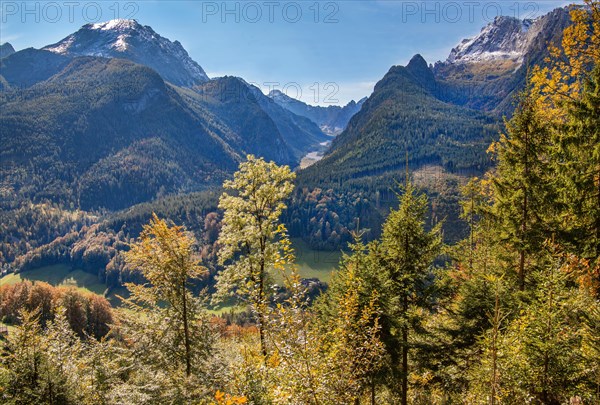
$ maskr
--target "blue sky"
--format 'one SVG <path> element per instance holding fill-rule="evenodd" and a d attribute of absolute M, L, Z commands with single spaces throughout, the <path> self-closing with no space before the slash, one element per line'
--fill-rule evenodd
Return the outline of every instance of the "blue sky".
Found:
<path fill-rule="evenodd" d="M 414 54 L 421 53 L 429 63 L 445 59 L 451 50 L 461 39 L 475 35 L 498 14 L 534 19 L 557 7 L 578 1 L 505 1 L 430 1 L 371 0 L 367 1 L 270 1 L 75 1 L 26 2 L 2 0 L 0 8 L 0 42 L 10 42 L 18 50 L 32 46 L 38 48 L 58 41 L 88 22 L 106 21 L 116 17 L 137 19 L 141 24 L 150 25 L 157 33 L 172 40 L 179 40 L 190 54 L 205 70 L 209 76 L 236 75 L 256 84 L 264 91 L 277 88 L 312 104 L 340 104 L 369 95 L 375 83 L 394 65 L 407 63 Z"/>

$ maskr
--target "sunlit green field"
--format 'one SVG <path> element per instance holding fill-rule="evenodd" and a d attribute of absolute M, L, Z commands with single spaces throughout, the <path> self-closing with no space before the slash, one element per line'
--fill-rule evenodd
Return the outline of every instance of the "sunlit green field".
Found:
<path fill-rule="evenodd" d="M 14 284 L 26 280 L 34 282 L 39 281 L 46 282 L 54 286 L 68 286 L 73 287 L 83 292 L 88 292 L 106 296 L 113 306 L 118 306 L 120 302 L 119 296 L 127 296 L 127 290 L 123 287 L 107 291 L 107 286 L 99 281 L 96 276 L 79 269 L 72 270 L 69 265 L 59 264 L 35 269 L 15 274 L 13 273 L 0 278 L 0 286 Z M 304 278 L 316 278 L 329 283 L 332 273 L 340 262 L 341 252 L 329 252 L 312 250 L 302 239 L 293 239 L 292 243 L 296 253 L 296 261 L 300 275 Z M 217 311 L 229 310 L 229 305 Z"/>
<path fill-rule="evenodd" d="M 104 296 L 114 305 L 118 305 L 119 300 L 116 295 L 123 295 L 127 293 L 126 288 L 113 289 L 109 294 L 105 284 L 98 281 L 97 276 L 79 269 L 71 270 L 70 266 L 62 264 L 47 266 L 19 273 L 12 273 L 0 278 L 0 286 L 14 284 L 26 280 L 33 282 L 40 281 L 48 283 L 54 286 L 59 286 L 72 287 L 82 292 L 92 293 Z"/>
<path fill-rule="evenodd" d="M 105 284 L 99 282 L 96 276 L 78 269 L 72 270 L 68 265 L 60 265 L 47 266 L 15 274 L 10 274 L 0 279 L 0 285 L 13 284 L 26 280 L 34 282 L 39 281 L 46 282 L 54 286 L 68 286 L 73 287 L 83 292 L 90 292 L 101 295 L 105 293 L 107 288 Z"/>

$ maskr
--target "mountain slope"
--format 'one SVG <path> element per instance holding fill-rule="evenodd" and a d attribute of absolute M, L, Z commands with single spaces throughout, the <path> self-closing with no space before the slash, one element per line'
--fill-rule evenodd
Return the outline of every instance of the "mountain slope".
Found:
<path fill-rule="evenodd" d="M 446 61 L 436 63 L 433 70 L 437 83 L 437 98 L 471 108 L 495 112 L 499 115 L 510 114 L 513 108 L 513 101 L 515 93 L 524 87 L 528 69 L 535 64 L 542 64 L 548 55 L 548 43 L 559 44 L 564 30 L 570 23 L 569 8 L 559 8 L 534 20 L 521 20 L 511 17 L 498 17 L 473 38 L 465 39 L 453 49 Z"/>
<path fill-rule="evenodd" d="M 79 30 L 56 43 L 45 47 L 43 49 L 57 54 L 71 56 L 96 56 L 126 59 L 150 67 L 160 74 L 165 80 L 176 85 L 189 87 L 206 82 L 209 78 L 204 71 L 188 54 L 178 41 L 172 42 L 157 34 L 150 26 L 143 26 L 134 20 L 125 20 L 120 19 L 96 24 L 86 24 Z"/>
<path fill-rule="evenodd" d="M 7 88 L 12 87 L 16 89 L 27 88 L 35 84 L 46 80 L 60 71 L 69 63 L 70 58 L 62 55 L 58 55 L 51 52 L 28 48 L 10 55 L 0 60 L 0 79 L 4 80 Z"/>
<path fill-rule="evenodd" d="M 74 204 L 86 209 L 102 207 L 117 209 L 150 199 L 157 195 L 201 188 L 207 185 L 220 183 L 226 175 L 235 169 L 240 158 L 239 154 L 216 134 L 209 132 L 203 124 L 203 118 L 190 109 L 176 91 L 151 69 L 125 60 L 90 57 L 74 58 L 58 73 L 24 91 L 7 93 L 0 103 L 0 142 L 3 146 L 1 171 L 5 184 L 19 196 L 35 200 L 45 198 Z"/>
<path fill-rule="evenodd" d="M 497 118 L 482 112 L 447 103 L 436 97 L 434 92 L 439 90 L 430 70 L 421 56 L 416 55 L 406 67 L 394 66 L 376 85 L 374 91 L 341 134 L 334 139 L 330 149 L 323 159 L 298 173 L 297 188 L 287 221 L 292 235 L 300 235 L 315 248 L 338 249 L 353 239 L 351 233 L 358 226 L 366 230 L 365 238 L 376 237 L 390 207 L 396 206 L 398 183 L 404 181 L 407 158 L 411 174 L 417 185 L 428 194 L 430 203 L 428 226 L 444 218 L 444 234 L 446 242 L 456 241 L 464 236 L 465 226 L 459 218 L 460 208 L 458 203 L 459 189 L 467 175 L 481 174 L 492 165 L 485 151 L 499 130 Z"/>
<path fill-rule="evenodd" d="M 437 99 L 419 83 L 419 79 L 406 67 L 394 66 L 375 87 L 374 91 L 362 108 L 351 120 L 346 130 L 335 139 L 329 152 L 322 160 L 304 171 L 300 177 L 307 179 L 312 178 L 319 181 L 335 182 L 367 176 L 389 170 L 394 170 L 404 167 L 407 152 L 413 167 L 430 163 L 440 164 L 450 170 L 482 170 L 488 165 L 485 151 L 497 130 L 493 120 L 481 113 L 445 103 Z"/>
<path fill-rule="evenodd" d="M 284 93 L 278 90 L 273 90 L 268 95 L 277 104 L 296 114 L 307 118 L 318 125 L 324 132 L 330 135 L 338 135 L 347 125 L 352 116 L 360 110 L 366 98 L 361 99 L 358 103 L 352 100 L 345 106 L 330 106 L 326 107 L 309 105 L 298 100 L 288 96 Z"/>
<path fill-rule="evenodd" d="M 259 91 L 240 79 L 229 77 L 208 81 L 194 69 L 184 69 L 190 60 L 179 43 L 172 43 L 134 21 L 119 20 L 98 24 L 89 24 L 59 43 L 40 50 L 29 48 L 0 59 L 0 108 L 1 175 L 5 183 L 4 192 L 15 193 L 18 199 L 38 201 L 46 199 L 87 209 L 120 209 L 167 194 L 198 190 L 219 184 L 236 169 L 247 152 L 295 167 L 302 157 L 328 139 L 314 123 L 277 105 Z M 175 79 L 167 80 L 170 74 L 178 75 Z M 101 56 L 77 56 L 82 54 L 92 54 Z M 173 82 L 190 86 L 176 86 Z"/>
<path fill-rule="evenodd" d="M 187 96 L 199 106 L 210 112 L 230 129 L 226 136 L 228 142 L 246 153 L 251 153 L 282 164 L 293 164 L 297 161 L 292 150 L 286 143 L 276 124 L 271 118 L 261 107 L 252 91 L 244 81 L 235 77 L 228 76 L 215 79 L 194 88 L 195 94 L 189 91 Z"/>

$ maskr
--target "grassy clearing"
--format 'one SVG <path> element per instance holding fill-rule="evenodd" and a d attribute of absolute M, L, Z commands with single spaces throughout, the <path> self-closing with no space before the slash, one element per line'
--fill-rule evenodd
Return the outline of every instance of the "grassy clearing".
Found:
<path fill-rule="evenodd" d="M 108 293 L 107 286 L 103 283 L 99 282 L 96 276 L 79 269 L 72 270 L 70 266 L 62 264 L 47 266 L 15 274 L 12 273 L 0 278 L 0 285 L 12 285 L 27 280 L 33 282 L 41 281 L 56 286 L 72 287 L 84 293 L 91 293 L 107 297 L 112 306 L 118 306 L 121 300 L 116 295 L 127 297 L 128 293 L 127 289 L 123 287 L 114 289 Z"/>
<path fill-rule="evenodd" d="M 107 289 L 106 285 L 99 282 L 96 276 L 79 269 L 72 270 L 68 265 L 58 264 L 60 265 L 47 266 L 15 274 L 10 274 L 0 279 L 0 285 L 13 284 L 26 280 L 34 282 L 39 281 L 46 282 L 54 286 L 61 286 L 72 287 L 84 292 L 88 292 L 100 295 L 104 295 Z"/>
<path fill-rule="evenodd" d="M 108 299 L 112 306 L 117 307 L 121 304 L 121 299 L 117 296 L 128 297 L 128 290 L 124 287 L 112 289 L 109 293 L 106 285 L 98 281 L 97 277 L 80 269 L 72 270 L 69 265 L 60 264 L 34 269 L 16 274 L 12 273 L 0 278 L 0 285 L 9 285 L 28 280 L 32 282 L 40 281 L 49 283 L 54 286 L 65 286 L 75 288 L 82 292 L 92 293 L 104 296 Z M 291 240 L 296 251 L 296 262 L 301 278 L 317 278 L 325 282 L 329 282 L 333 271 L 337 268 L 341 257 L 341 252 L 313 251 L 303 239 L 295 238 Z M 230 304 L 212 311 L 216 314 L 230 311 L 234 305 Z"/>

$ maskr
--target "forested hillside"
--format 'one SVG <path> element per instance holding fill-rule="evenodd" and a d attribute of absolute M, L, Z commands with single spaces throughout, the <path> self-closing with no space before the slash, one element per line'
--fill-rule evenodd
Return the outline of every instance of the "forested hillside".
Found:
<path fill-rule="evenodd" d="M 187 109 L 181 97 L 154 72 L 148 68 L 118 59 L 84 57 L 75 59 L 49 79 L 25 89 L 5 92 L 0 115 L 2 151 L 2 175 L 7 187 L 20 198 L 38 201 L 45 199 L 85 209 L 99 208 L 120 209 L 162 194 L 196 189 L 203 184 L 218 184 L 236 165 L 239 157 L 219 136 L 202 125 L 202 119 Z"/>
<path fill-rule="evenodd" d="M 104 300 L 41 284 L 24 283 L 0 288 L 0 313 L 11 328 L 0 344 L 0 395 L 4 403 L 70 403 L 333 404 L 597 404 L 600 400 L 600 82 L 600 3 L 589 0 L 590 10 L 573 10 L 573 26 L 565 31 L 562 47 L 551 47 L 549 64 L 532 69 L 528 88 L 520 94 L 516 111 L 490 149 L 496 166 L 482 177 L 473 177 L 461 190 L 461 215 L 468 225 L 468 236 L 453 246 L 443 244 L 441 223 L 427 227 L 428 197 L 417 187 L 423 176 L 407 173 L 377 238 L 367 243 L 359 226 L 327 289 L 314 298 L 297 272 L 294 251 L 281 217 L 294 190 L 296 175 L 290 168 L 249 155 L 231 179 L 224 182 L 218 202 L 220 216 L 212 210 L 216 195 L 198 195 L 198 200 L 164 200 L 162 204 L 144 204 L 105 223 L 103 229 L 148 221 L 120 256 L 126 268 L 137 272 L 138 283 L 125 283 L 130 294 L 123 307 L 111 311 Z M 245 314 L 209 315 L 207 304 L 218 305 L 235 303 L 246 308 Z M 201 216 L 205 218 L 202 235 L 174 223 Z M 208 296 L 196 291 L 214 274 L 216 283 Z M 160 218 L 166 212 L 179 212 L 171 219 Z M 204 208 L 194 212 L 183 208 L 191 205 Z M 312 192 L 311 201 L 325 197 Z"/>
<path fill-rule="evenodd" d="M 548 44 L 548 60 L 529 69 L 526 85 L 515 99 L 515 112 L 501 126 L 487 113 L 441 101 L 421 81 L 432 72 L 418 56 L 406 67 L 393 67 L 320 164 L 303 171 L 249 154 L 238 162 L 239 151 L 229 157 L 233 175 L 210 179 L 220 188 L 176 195 L 160 192 L 153 199 L 119 210 L 78 210 L 81 195 L 67 191 L 60 169 L 77 179 L 80 168 L 67 144 L 80 142 L 91 160 L 123 152 L 103 144 L 84 105 L 98 113 L 115 114 L 123 106 L 110 96 L 104 74 L 135 78 L 127 88 L 144 98 L 129 115 L 151 113 L 166 126 L 189 122 L 201 112 L 217 146 L 235 145 L 237 132 L 227 132 L 240 123 L 205 119 L 216 114 L 233 100 L 197 99 L 190 89 L 173 88 L 151 69 L 123 60 L 86 57 L 71 59 L 59 74 L 3 101 L 2 119 L 26 136 L 11 138 L 2 163 L 10 182 L 3 182 L 1 224 L 3 269 L 22 270 L 60 262 L 94 273 L 111 287 L 125 287 L 120 307 L 113 309 L 105 298 L 66 287 L 28 281 L 0 286 L 0 402 L 8 404 L 416 404 L 588 405 L 600 403 L 600 1 L 586 0 L 587 7 L 570 9 L 571 23 L 556 45 Z M 300 278 L 290 234 L 309 232 L 312 244 L 329 249 L 351 241 L 328 285 Z M 105 124 L 103 129 L 114 143 L 142 139 L 149 159 L 164 156 L 186 132 L 145 138 L 133 128 L 121 136 Z M 203 142 L 185 139 L 197 148 L 176 158 L 184 171 L 196 168 L 194 159 L 208 158 Z M 52 86 L 69 84 L 74 71 L 96 85 L 59 97 Z M 74 127 L 69 138 L 47 136 L 58 122 L 58 115 Z M 20 113 L 19 105 L 37 106 L 33 97 L 45 106 L 36 118 Z M 25 199 L 42 192 L 72 205 Z M 133 158 L 119 157 L 109 163 L 139 165 Z M 30 183 L 30 166 L 40 175 Z M 446 243 L 450 229 L 457 243 Z M 450 211 L 464 227 L 458 231 Z M 107 165 L 97 173 L 115 173 Z"/>
<path fill-rule="evenodd" d="M 458 197 L 460 188 L 472 176 L 481 176 L 495 165 L 487 151 L 490 142 L 496 139 L 503 126 L 502 115 L 511 116 L 517 102 L 516 97 L 525 87 L 527 73 L 537 64 L 544 65 L 549 54 L 549 44 L 559 44 L 563 31 L 570 21 L 568 8 L 560 8 L 535 20 L 522 20 L 512 17 L 498 17 L 473 38 L 464 40 L 452 50 L 447 61 L 431 66 L 419 55 L 415 55 L 406 67 L 394 66 L 375 87 L 374 92 L 350 121 L 345 131 L 338 136 L 322 160 L 300 172 L 297 181 L 298 187 L 288 223 L 293 235 L 301 235 L 315 248 L 332 249 L 351 241 L 350 231 L 356 228 L 359 217 L 361 226 L 369 230 L 366 237 L 375 237 L 393 201 L 398 182 L 404 180 L 406 165 L 423 180 L 420 185 L 430 198 L 427 226 L 433 226 L 443 218 L 444 240 L 452 244 L 465 236 L 466 224 L 459 216 Z M 311 196 L 321 193 L 331 196 L 316 199 Z"/>
<path fill-rule="evenodd" d="M 57 204 L 84 210 L 118 210 L 162 196 L 203 190 L 220 185 L 247 153 L 254 153 L 295 167 L 306 153 L 316 149 L 328 139 L 314 123 L 276 105 L 260 92 L 240 79 L 231 77 L 209 80 L 200 66 L 190 58 L 178 42 L 171 42 L 133 20 L 114 20 L 103 24 L 90 24 L 58 43 L 39 50 L 31 48 L 7 54 L 0 59 L 1 107 L 2 178 L 7 192 L 15 193 L 18 201 Z"/>
<path fill-rule="evenodd" d="M 306 222 L 298 227 L 290 223 L 293 234 L 305 235 L 315 247 L 329 248 L 343 245 L 350 240 L 349 230 L 355 229 L 358 217 L 362 222 L 361 226 L 372 229 L 376 235 L 387 210 L 395 200 L 394 193 L 397 189 L 397 182 L 404 180 L 406 165 L 412 171 L 426 171 L 431 167 L 438 178 L 423 183 L 434 202 L 430 223 L 447 218 L 446 238 L 455 241 L 462 237 L 456 201 L 461 181 L 465 181 L 467 175 L 481 174 L 493 166 L 486 151 L 491 141 L 495 139 L 500 129 L 497 118 L 481 112 L 450 104 L 437 99 L 421 82 L 421 75 L 430 73 L 424 60 L 417 54 L 406 67 L 394 66 L 377 85 L 373 93 L 364 104 L 360 112 L 352 118 L 346 130 L 334 140 L 331 148 L 323 159 L 298 174 L 299 190 L 309 191 L 295 194 L 297 201 L 292 207 L 293 214 Z M 307 194 L 332 189 L 336 196 L 307 211 Z M 359 207 L 347 201 L 361 200 Z M 335 220 L 319 218 L 335 215 Z M 321 226 L 317 227 L 311 222 L 314 218 Z M 335 200 L 344 201 L 337 206 Z"/>

